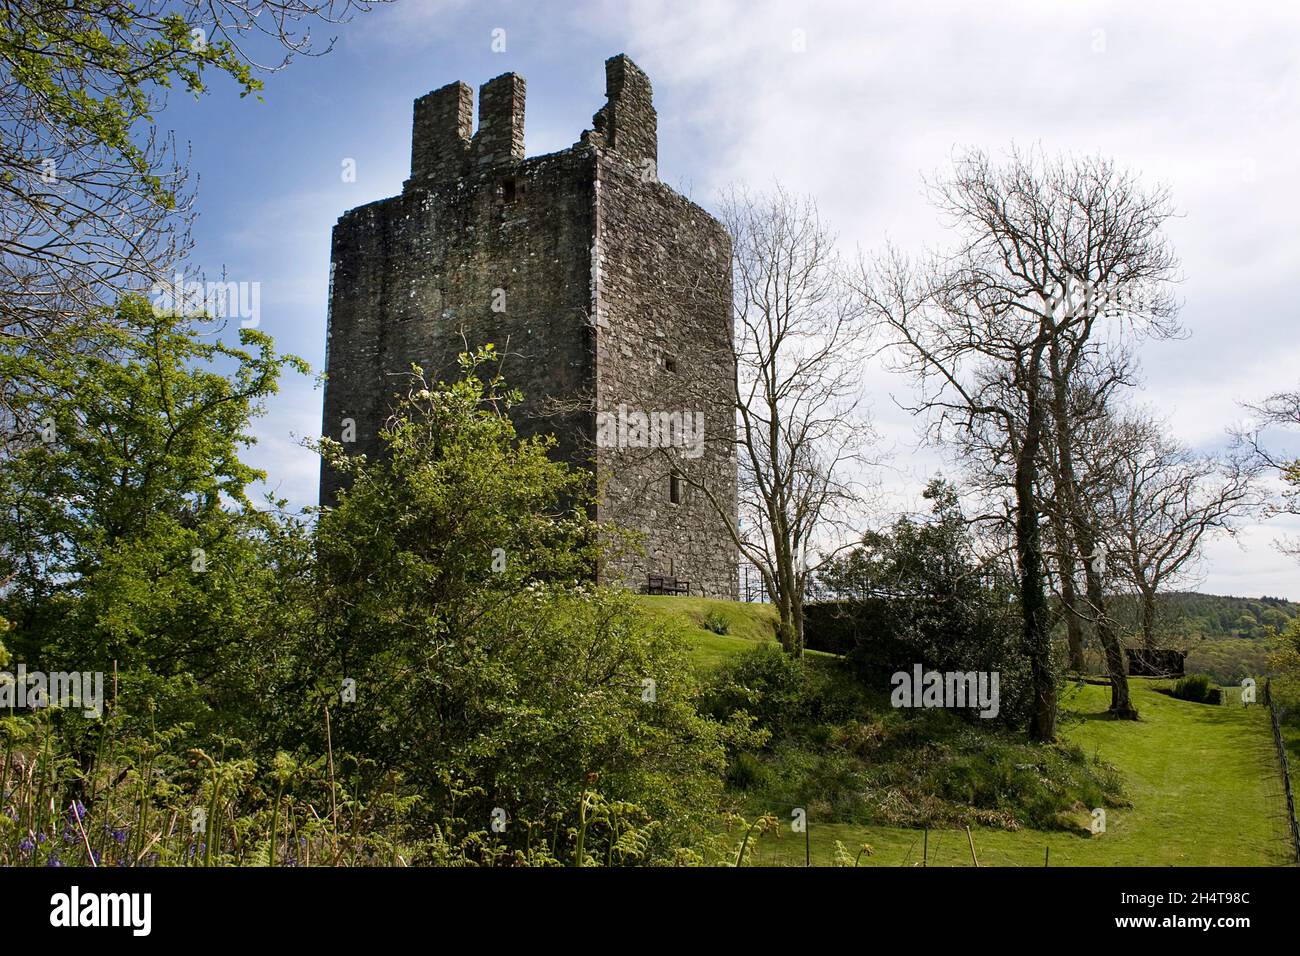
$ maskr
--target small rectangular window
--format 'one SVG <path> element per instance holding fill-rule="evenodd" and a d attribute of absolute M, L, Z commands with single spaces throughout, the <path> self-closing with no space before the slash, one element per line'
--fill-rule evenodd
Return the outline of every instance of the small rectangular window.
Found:
<path fill-rule="evenodd" d="M 670 502 L 674 504 L 681 504 L 681 477 L 675 469 L 670 475 L 669 486 L 669 494 Z"/>
<path fill-rule="evenodd" d="M 513 203 L 516 199 L 516 183 L 515 178 L 507 178 L 502 181 L 502 195 L 505 203 Z"/>
<path fill-rule="evenodd" d="M 664 366 L 665 370 L 671 373 L 675 373 L 677 370 L 677 361 L 675 357 L 670 355 L 664 355 Z"/>

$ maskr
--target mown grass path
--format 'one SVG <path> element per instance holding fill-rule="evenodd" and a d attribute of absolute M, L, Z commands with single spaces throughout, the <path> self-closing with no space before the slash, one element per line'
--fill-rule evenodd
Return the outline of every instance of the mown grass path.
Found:
<path fill-rule="evenodd" d="M 1131 688 L 1143 720 L 1136 723 L 1112 721 L 1105 716 L 1110 688 L 1098 685 L 1069 685 L 1063 689 L 1061 734 L 1122 771 L 1130 808 L 1107 808 L 1106 833 L 1088 837 L 1060 831 L 973 829 L 975 849 L 981 865 L 1042 866 L 1050 848 L 1049 865 L 1100 866 L 1238 866 L 1287 865 L 1291 859 L 1283 793 L 1267 713 L 1262 706 L 1212 706 L 1180 701 L 1155 690 L 1162 682 L 1135 679 Z M 705 668 L 774 637 L 776 616 L 772 606 L 683 597 L 644 597 L 648 609 L 684 624 L 696 665 Z M 862 854 L 859 865 L 920 865 L 924 840 L 921 830 L 829 823 L 813 819 L 808 834 L 813 865 L 832 864 L 837 839 L 854 858 L 864 842 L 872 847 L 871 855 Z M 784 812 L 781 833 L 763 836 L 750 859 L 757 864 L 804 865 L 805 835 L 790 832 L 788 811 Z M 964 830 L 931 830 L 927 857 L 930 865 L 971 866 L 970 848 Z M 713 634 L 703 626 L 710 612 L 725 621 L 727 634 Z M 1079 823 L 1087 824 L 1086 808 L 1080 808 Z M 1293 765 L 1300 765 L 1300 753 L 1292 753 Z"/>
<path fill-rule="evenodd" d="M 1287 864 L 1288 848 L 1280 780 L 1265 709 L 1193 704 L 1157 692 L 1151 681 L 1135 680 L 1132 689 L 1143 720 L 1137 723 L 1112 721 L 1105 716 L 1109 689 L 1099 685 L 1069 686 L 1063 695 L 1062 735 L 1122 770 L 1130 808 L 1107 810 L 1106 833 L 1094 836 L 1027 830 L 1013 832 L 978 828 L 972 832 L 980 865 L 1041 866 L 1050 847 L 1050 865 L 1099 866 L 1250 866 Z M 864 842 L 872 846 L 871 856 L 862 855 L 860 865 L 920 865 L 923 833 L 909 829 L 821 823 L 812 820 L 808 833 L 814 866 L 833 863 L 837 839 L 855 857 Z M 804 865 L 805 839 L 784 824 L 781 833 L 763 837 L 751 862 L 762 865 Z M 964 830 L 929 832 L 929 865 L 971 866 L 971 853 Z"/>

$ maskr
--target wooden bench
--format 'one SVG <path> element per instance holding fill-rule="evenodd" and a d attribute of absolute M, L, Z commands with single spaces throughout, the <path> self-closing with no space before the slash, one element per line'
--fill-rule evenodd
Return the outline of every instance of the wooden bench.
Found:
<path fill-rule="evenodd" d="M 690 587 L 690 581 L 678 580 L 675 576 L 648 574 L 645 593 L 652 595 L 689 595 Z"/>

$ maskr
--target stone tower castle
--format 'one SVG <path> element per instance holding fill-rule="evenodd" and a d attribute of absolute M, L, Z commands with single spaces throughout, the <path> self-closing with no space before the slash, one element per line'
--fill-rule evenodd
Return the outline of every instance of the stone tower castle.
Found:
<path fill-rule="evenodd" d="M 512 414 L 521 435 L 552 433 L 558 440 L 557 456 L 596 472 L 602 482 L 596 517 L 641 532 L 644 554 L 615 554 L 601 571 L 602 579 L 639 587 L 654 573 L 688 580 L 693 594 L 736 597 L 737 551 L 710 498 L 722 503 L 732 523 L 736 517 L 730 257 L 730 237 L 712 216 L 658 181 L 657 121 L 649 78 L 622 54 L 606 61 L 606 102 L 574 147 L 527 159 L 524 147 L 525 81 L 510 72 L 481 85 L 474 131 L 471 88 L 458 81 L 415 100 L 411 173 L 400 195 L 343 214 L 333 231 L 323 434 L 338 438 L 356 434 L 349 450 L 373 456 L 394 396 L 408 390 L 410 366 L 418 363 L 431 379 L 456 377 L 458 352 L 491 341 L 504 356 L 500 371 L 526 398 Z M 321 501 L 333 501 L 340 478 L 323 468 Z"/>

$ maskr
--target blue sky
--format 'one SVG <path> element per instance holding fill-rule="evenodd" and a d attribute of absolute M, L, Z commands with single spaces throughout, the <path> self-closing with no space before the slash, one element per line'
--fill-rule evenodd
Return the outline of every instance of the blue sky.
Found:
<path fill-rule="evenodd" d="M 920 195 L 920 175 L 942 169 L 956 147 L 1039 144 L 1048 151 L 1103 152 L 1170 188 L 1181 215 L 1168 228 L 1186 277 L 1179 290 L 1190 339 L 1144 347 L 1145 382 L 1137 398 L 1169 419 L 1171 432 L 1199 449 L 1220 446 L 1227 426 L 1247 416 L 1239 403 L 1300 384 L 1300 301 L 1293 291 L 1300 264 L 1300 8 L 1273 3 L 921 2 L 641 2 L 515 3 L 403 0 L 338 27 L 335 50 L 268 77 L 262 103 L 240 99 L 222 82 L 198 105 L 175 95 L 160 121 L 191 146 L 199 191 L 195 262 L 208 273 L 261 284 L 261 325 L 281 347 L 323 367 L 330 228 L 345 209 L 398 193 L 408 172 L 412 99 L 458 78 L 474 86 L 507 70 L 527 77 L 526 145 L 530 156 L 573 144 L 603 101 L 603 59 L 625 51 L 651 76 L 659 118 L 661 178 L 706 207 L 728 182 L 765 186 L 775 178 L 794 191 L 814 194 L 850 257 L 891 239 L 909 249 L 943 242 L 942 230 Z M 315 503 L 318 463 L 297 441 L 320 429 L 321 391 L 311 379 L 290 378 L 257 428 L 259 443 L 248 457 L 271 474 L 270 485 L 296 505 Z M 1276 521 L 1210 547 L 1199 586 L 1218 593 L 1283 595 L 1300 601 L 1300 568 L 1272 548 L 1279 534 L 1300 535 L 1300 523 Z M 877 425 L 894 457 L 881 478 L 890 508 L 914 509 L 925 477 L 944 466 L 933 450 L 916 448 L 916 422 L 895 407 L 908 396 L 907 382 L 873 367 L 865 382 Z M 356 182 L 343 182 L 344 161 L 356 161 Z M 494 30 L 504 30 L 505 52 L 493 51 Z"/>

